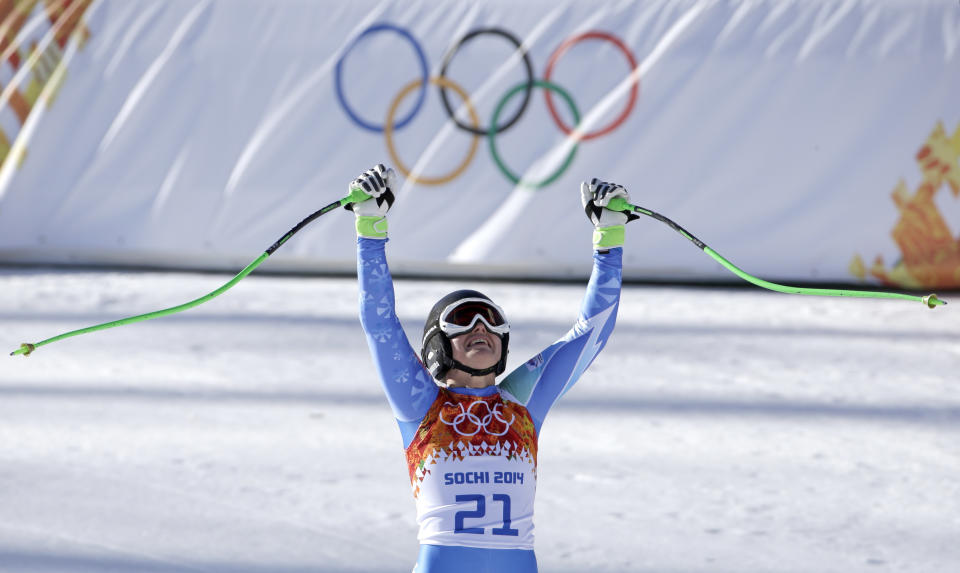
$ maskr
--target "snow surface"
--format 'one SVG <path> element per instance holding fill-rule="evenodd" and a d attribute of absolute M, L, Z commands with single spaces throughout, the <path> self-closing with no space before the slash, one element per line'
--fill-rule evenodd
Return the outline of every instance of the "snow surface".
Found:
<path fill-rule="evenodd" d="M 625 287 L 617 329 L 602 355 L 547 419 L 541 439 L 537 506 L 537 552 L 543 572 L 960 572 L 960 301 L 932 311 L 915 302 L 790 296 L 749 289 Z M 38 349 L 31 358 L 0 356 L 0 571 L 7 573 L 73 572 L 378 573 L 411 571 L 417 550 L 414 510 L 399 435 L 374 373 L 358 321 L 356 280 L 253 275 L 222 297 L 183 314 L 69 339 Z M 176 305 L 205 294 L 225 282 L 223 274 L 109 273 L 0 269 L 0 351 L 88 325 Z M 507 309 L 513 323 L 511 368 L 566 332 L 573 322 L 585 285 L 405 281 L 397 281 L 399 312 L 414 341 L 431 303 L 454 287 L 480 287 Z"/>

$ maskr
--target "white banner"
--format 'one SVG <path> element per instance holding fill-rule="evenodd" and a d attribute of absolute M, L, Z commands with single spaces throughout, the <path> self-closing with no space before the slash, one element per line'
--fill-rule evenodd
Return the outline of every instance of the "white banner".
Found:
<path fill-rule="evenodd" d="M 581 276 L 589 269 L 591 228 L 579 204 L 579 182 L 595 177 L 624 184 L 638 204 L 668 216 L 746 271 L 773 280 L 888 283 L 906 287 L 960 286 L 960 8 L 956 0 L 717 1 L 512 0 L 456 1 L 75 0 L 0 4 L 5 31 L 0 79 L 0 262 L 63 262 L 238 269 L 252 260 L 305 216 L 346 194 L 348 181 L 375 163 L 386 163 L 406 174 L 390 217 L 390 258 L 397 272 L 525 277 Z M 645 217 L 627 226 L 625 276 L 643 279 L 725 279 L 732 276 L 668 226 Z M 354 268 L 353 215 L 336 211 L 318 219 L 272 256 L 266 268 L 329 272 Z"/>

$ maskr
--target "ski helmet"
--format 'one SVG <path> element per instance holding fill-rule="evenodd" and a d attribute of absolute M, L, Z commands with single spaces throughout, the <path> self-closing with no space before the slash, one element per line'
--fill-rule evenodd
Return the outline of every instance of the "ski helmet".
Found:
<path fill-rule="evenodd" d="M 498 375 L 505 372 L 509 338 L 509 326 L 501 310 L 486 295 L 474 290 L 465 289 L 455 291 L 441 298 L 431 309 L 424 327 L 421 352 L 421 359 L 436 381 L 441 381 L 450 370 L 455 368 L 475 376 L 480 376 L 492 373 Z M 501 356 L 497 363 L 487 368 L 478 369 L 467 366 L 453 359 L 450 339 L 473 330 L 478 320 L 482 320 L 489 331 L 501 339 Z M 462 308 L 474 314 L 466 316 L 467 323 L 456 326 L 447 321 L 456 310 Z M 463 331 L 448 334 L 451 329 Z M 475 307 L 467 307 L 468 303 L 476 303 Z"/>

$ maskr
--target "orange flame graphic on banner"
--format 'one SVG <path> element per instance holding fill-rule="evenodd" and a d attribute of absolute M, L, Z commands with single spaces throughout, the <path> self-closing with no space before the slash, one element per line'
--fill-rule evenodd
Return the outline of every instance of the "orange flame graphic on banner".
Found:
<path fill-rule="evenodd" d="M 886 285 L 915 289 L 928 288 L 960 288 L 960 236 L 954 237 L 933 199 L 944 184 L 948 185 L 954 197 L 960 197 L 960 124 L 951 138 L 939 121 L 932 133 L 916 155 L 924 179 L 912 196 L 901 178 L 891 195 L 901 215 L 891 233 L 903 256 L 889 271 L 885 266 L 882 256 L 878 255 L 869 271 L 870 275 Z M 860 256 L 856 255 L 850 265 L 850 272 L 862 281 L 866 278 L 867 270 Z"/>
<path fill-rule="evenodd" d="M 13 113 L 18 129 L 24 125 L 49 82 L 63 82 L 63 71 L 59 69 L 68 41 L 76 33 L 81 47 L 90 36 L 90 30 L 82 23 L 82 18 L 93 0 L 44 0 L 40 9 L 35 10 L 40 0 L 0 0 L 0 66 L 8 67 L 4 74 L 14 78 L 9 85 L 0 84 L 0 93 L 6 93 L 5 99 L 0 99 L 0 112 L 8 107 Z M 14 150 L 14 141 L 19 132 L 8 134 L 0 127 L 0 166 Z M 60 86 L 56 83 L 51 85 L 46 101 L 52 102 Z M 18 162 L 23 160 L 25 150 L 21 148 L 15 155 Z M 21 72 L 24 66 L 28 67 L 25 74 Z"/>

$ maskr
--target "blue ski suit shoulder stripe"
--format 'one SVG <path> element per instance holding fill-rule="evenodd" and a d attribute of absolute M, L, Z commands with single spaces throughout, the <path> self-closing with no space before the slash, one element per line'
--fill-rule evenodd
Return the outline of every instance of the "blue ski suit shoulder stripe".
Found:
<path fill-rule="evenodd" d="M 565 336 L 511 372 L 500 385 L 501 389 L 507 392 L 516 400 L 525 405 L 533 418 L 538 433 L 547 413 L 554 403 L 573 386 L 603 348 L 613 331 L 616 319 L 622 283 L 622 248 L 616 248 L 604 253 L 595 252 L 593 269 L 576 323 Z"/>

